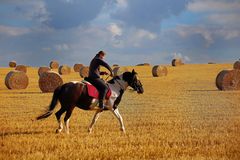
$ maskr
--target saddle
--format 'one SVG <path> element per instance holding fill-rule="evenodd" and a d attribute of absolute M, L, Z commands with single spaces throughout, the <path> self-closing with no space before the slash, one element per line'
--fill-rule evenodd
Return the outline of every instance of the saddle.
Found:
<path fill-rule="evenodd" d="M 83 81 L 82 79 L 82 83 L 84 83 L 85 84 L 87 88 L 87 92 L 90 97 L 98 99 L 99 97 L 99 93 L 95 86 L 94 86 L 90 83 L 86 77 L 85 77 Z M 108 90 L 106 94 L 105 99 L 108 100 L 110 98 L 111 94 L 111 90 L 108 86 Z"/>

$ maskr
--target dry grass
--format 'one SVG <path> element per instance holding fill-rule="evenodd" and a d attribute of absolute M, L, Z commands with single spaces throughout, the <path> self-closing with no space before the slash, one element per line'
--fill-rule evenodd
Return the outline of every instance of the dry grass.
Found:
<path fill-rule="evenodd" d="M 127 133 L 124 136 L 119 130 L 119 125 L 117 121 L 110 112 L 104 112 L 97 123 L 92 134 L 88 134 L 87 128 L 93 116 L 94 112 L 86 111 L 75 109 L 70 122 L 70 135 L 62 134 L 55 134 L 57 123 L 54 116 L 42 121 L 32 121 L 35 117 L 41 113 L 50 102 L 52 95 L 51 93 L 42 93 L 38 87 L 38 79 L 37 68 L 29 68 L 27 73 L 29 77 L 29 87 L 25 90 L 8 90 L 4 85 L 4 81 L 5 75 L 12 69 L 6 68 L 0 68 L 0 97 L 1 101 L 0 108 L 0 159 L 84 159 L 193 159 L 240 159 L 240 91 L 218 91 L 215 86 L 215 79 L 217 74 L 222 70 L 228 68 L 232 68 L 232 64 L 223 64 L 205 65 L 186 65 L 175 68 L 173 67 L 168 67 L 169 74 L 165 77 L 153 78 L 151 74 L 151 67 L 147 66 L 141 67 L 134 67 L 139 74 L 145 89 L 145 93 L 141 95 L 128 91 L 124 94 L 123 99 L 120 105 L 120 110 L 124 120 Z M 72 80 L 81 80 L 78 73 L 73 72 L 69 75 L 63 76 L 64 82 Z"/>

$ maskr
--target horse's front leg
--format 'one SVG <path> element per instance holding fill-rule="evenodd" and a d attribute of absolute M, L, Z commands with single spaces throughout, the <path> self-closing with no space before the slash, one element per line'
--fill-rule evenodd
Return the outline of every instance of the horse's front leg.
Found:
<path fill-rule="evenodd" d="M 94 125 L 98 119 L 100 115 L 100 114 L 102 111 L 101 110 L 97 110 L 95 114 L 89 127 L 88 130 L 89 133 L 92 133 L 92 129 Z"/>
<path fill-rule="evenodd" d="M 121 127 L 120 130 L 124 133 L 126 133 L 123 121 L 123 119 L 120 113 L 119 112 L 118 108 L 117 108 L 113 110 L 112 111 L 115 116 L 119 121 Z"/>

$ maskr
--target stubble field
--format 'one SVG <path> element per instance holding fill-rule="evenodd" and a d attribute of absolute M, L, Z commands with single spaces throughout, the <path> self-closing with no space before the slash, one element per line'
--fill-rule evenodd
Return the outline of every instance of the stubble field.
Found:
<path fill-rule="evenodd" d="M 35 117 L 41 114 L 48 106 L 52 97 L 52 93 L 41 93 L 38 84 L 37 68 L 28 68 L 29 84 L 28 88 L 24 90 L 8 90 L 4 84 L 5 75 L 12 69 L 8 68 L 0 68 L 0 159 L 45 159 L 135 159 L 235 159 L 240 159 L 240 91 L 218 91 L 215 85 L 215 79 L 217 74 L 224 69 L 232 68 L 232 64 L 190 64 L 178 67 L 168 67 L 168 76 L 155 78 L 151 74 L 151 67 L 147 66 L 129 67 L 130 71 L 134 67 L 139 77 L 143 84 L 145 92 L 141 95 L 128 90 L 124 94 L 119 109 L 124 121 L 126 129 L 126 134 L 121 133 L 117 119 L 109 112 L 102 113 L 93 130 L 92 134 L 87 133 L 87 129 L 95 112 L 89 111 L 85 111 L 75 108 L 70 121 L 70 135 L 64 133 L 56 134 L 55 131 L 58 125 L 54 115 L 42 121 L 35 121 Z M 73 72 L 69 75 L 63 76 L 64 82 L 81 79 L 78 73 Z M 59 104 L 55 110 L 59 110 Z"/>

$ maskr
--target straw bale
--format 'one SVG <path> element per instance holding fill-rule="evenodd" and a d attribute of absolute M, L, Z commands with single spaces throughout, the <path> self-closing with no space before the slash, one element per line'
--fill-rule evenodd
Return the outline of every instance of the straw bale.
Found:
<path fill-rule="evenodd" d="M 75 72 L 80 72 L 81 67 L 85 66 L 82 64 L 75 64 L 73 68 Z"/>
<path fill-rule="evenodd" d="M 39 82 L 39 88 L 40 88 L 42 92 L 52 92 L 59 86 L 63 84 L 63 81 L 61 77 L 57 72 L 52 71 L 49 71 L 45 72 L 40 75 Z"/>
<path fill-rule="evenodd" d="M 59 74 L 64 75 L 66 75 L 71 73 L 71 67 L 70 67 L 66 65 L 61 65 L 63 66 L 60 66 L 58 70 Z"/>
<path fill-rule="evenodd" d="M 148 63 L 142 63 L 140 64 L 135 65 L 137 66 L 150 66 L 150 64 Z"/>
<path fill-rule="evenodd" d="M 23 89 L 27 88 L 29 81 L 28 77 L 25 72 L 19 71 L 14 70 L 16 71 L 11 71 L 6 75 L 5 80 L 5 84 L 8 89 Z"/>
<path fill-rule="evenodd" d="M 27 73 L 27 67 L 24 65 L 17 65 L 15 69 L 15 70 L 20 71 Z"/>
<path fill-rule="evenodd" d="M 208 62 L 208 64 L 217 64 L 214 62 L 210 62 L 212 61 Z"/>
<path fill-rule="evenodd" d="M 58 61 L 53 60 L 53 61 L 50 62 L 50 68 L 53 69 L 58 69 L 59 68 L 59 64 Z"/>
<path fill-rule="evenodd" d="M 113 70 L 113 76 L 118 76 L 122 74 L 127 71 L 128 71 L 127 67 L 115 67 Z"/>
<path fill-rule="evenodd" d="M 16 61 L 10 61 L 9 63 L 9 67 L 14 68 L 18 65 L 17 64 Z"/>
<path fill-rule="evenodd" d="M 153 67 L 152 70 L 152 75 L 155 77 L 167 76 L 168 72 L 167 68 L 168 67 L 164 66 L 157 65 Z"/>
<path fill-rule="evenodd" d="M 39 77 L 42 73 L 52 70 L 50 68 L 46 66 L 41 66 L 43 67 L 39 67 L 38 72 Z"/>
<path fill-rule="evenodd" d="M 240 70 L 224 70 L 222 71 L 217 75 L 216 80 L 216 85 L 219 90 L 240 90 Z"/>
<path fill-rule="evenodd" d="M 181 59 L 173 59 L 172 62 L 172 66 L 179 66 L 184 64 Z"/>
<path fill-rule="evenodd" d="M 240 69 L 240 59 L 238 62 L 237 60 L 234 64 L 233 68 L 236 69 Z"/>
<path fill-rule="evenodd" d="M 113 64 L 113 67 L 118 67 L 120 65 L 116 64 Z"/>
<path fill-rule="evenodd" d="M 80 72 L 79 73 L 82 78 L 88 77 L 89 69 L 89 67 L 86 67 L 84 66 L 80 68 Z"/>

